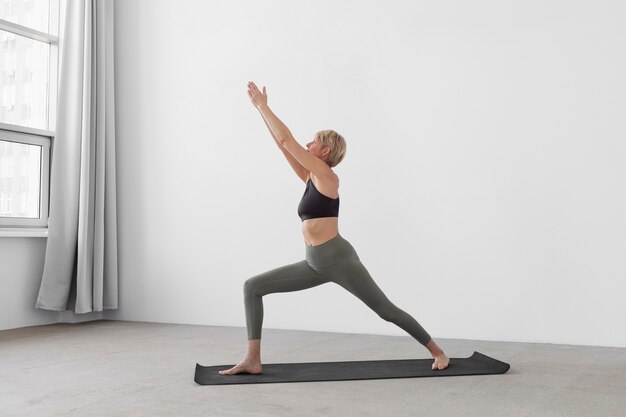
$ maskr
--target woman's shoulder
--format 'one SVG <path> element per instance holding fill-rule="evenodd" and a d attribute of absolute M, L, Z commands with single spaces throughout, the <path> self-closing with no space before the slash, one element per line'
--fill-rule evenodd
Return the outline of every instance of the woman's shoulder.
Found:
<path fill-rule="evenodd" d="M 309 171 L 307 175 L 306 181 L 308 182 L 309 179 L 313 180 L 315 183 L 324 182 L 324 183 L 329 182 L 333 182 L 337 184 L 338 186 L 339 182 L 339 178 L 337 174 L 333 171 L 331 170 L 329 174 L 327 175 L 322 176 L 316 175 L 313 173 Z"/>
<path fill-rule="evenodd" d="M 327 196 L 331 198 L 338 198 L 339 178 L 333 171 L 331 175 L 318 176 L 310 172 L 306 182 L 310 180 L 318 191 Z"/>

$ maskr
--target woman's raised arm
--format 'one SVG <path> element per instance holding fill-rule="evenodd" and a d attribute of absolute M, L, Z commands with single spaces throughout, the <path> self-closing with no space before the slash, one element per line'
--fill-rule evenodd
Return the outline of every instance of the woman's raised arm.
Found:
<path fill-rule="evenodd" d="M 263 117 L 264 121 L 270 132 L 275 142 L 287 160 L 289 164 L 302 181 L 306 182 L 308 172 L 286 149 L 282 144 L 283 144 L 274 133 L 268 122 L 267 118 Z M 253 83 L 248 83 L 248 93 L 252 101 L 263 116 L 263 114 L 259 108 L 259 106 L 263 105 L 267 106 L 267 95 L 264 86 L 262 95 Z"/>
<path fill-rule="evenodd" d="M 248 82 L 248 94 L 253 104 L 261 114 L 269 129 L 273 136 L 281 146 L 286 140 L 294 138 L 293 136 L 285 124 L 272 112 L 267 103 L 267 96 L 265 87 L 263 87 L 263 93 L 260 92 L 254 82 Z"/>

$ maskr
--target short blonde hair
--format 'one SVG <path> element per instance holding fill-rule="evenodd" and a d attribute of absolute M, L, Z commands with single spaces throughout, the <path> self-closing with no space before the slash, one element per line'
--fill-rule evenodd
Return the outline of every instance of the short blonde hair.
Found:
<path fill-rule="evenodd" d="M 325 161 L 331 168 L 337 166 L 344 158 L 347 148 L 345 139 L 340 134 L 333 130 L 323 130 L 315 133 L 315 139 L 319 138 L 322 144 L 323 145 L 328 147 L 332 150 L 327 156 Z"/>

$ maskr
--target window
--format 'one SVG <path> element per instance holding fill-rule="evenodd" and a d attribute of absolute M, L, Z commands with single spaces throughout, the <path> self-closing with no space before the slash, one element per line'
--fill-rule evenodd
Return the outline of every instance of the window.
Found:
<path fill-rule="evenodd" d="M 60 0 L 0 0 L 0 227 L 48 227 L 49 175 L 51 149 L 55 136 L 56 104 L 57 100 L 60 12 Z"/>

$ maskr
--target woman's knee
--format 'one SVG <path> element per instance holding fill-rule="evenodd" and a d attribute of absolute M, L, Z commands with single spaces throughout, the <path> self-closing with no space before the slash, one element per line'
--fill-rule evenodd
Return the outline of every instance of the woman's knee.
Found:
<path fill-rule="evenodd" d="M 386 305 L 382 307 L 375 310 L 378 315 L 384 320 L 390 322 L 394 322 L 398 321 L 402 311 L 398 307 L 391 305 Z"/>
<path fill-rule="evenodd" d="M 257 282 L 254 278 L 254 277 L 246 280 L 243 285 L 243 291 L 245 296 L 255 295 L 257 286 Z"/>

